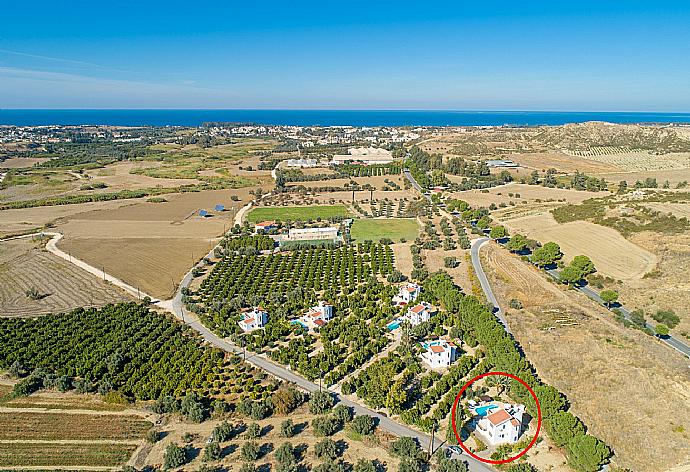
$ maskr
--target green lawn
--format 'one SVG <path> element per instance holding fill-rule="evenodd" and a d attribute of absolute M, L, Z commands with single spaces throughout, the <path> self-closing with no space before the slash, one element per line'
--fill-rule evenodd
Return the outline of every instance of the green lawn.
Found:
<path fill-rule="evenodd" d="M 311 219 L 316 220 L 317 218 L 326 219 L 337 216 L 346 217 L 350 216 L 350 213 L 344 205 L 319 205 L 315 206 L 299 206 L 277 207 L 261 207 L 251 210 L 247 217 L 249 222 L 254 223 L 264 221 L 277 220 L 284 221 L 288 220 L 297 221 L 297 220 L 304 221 Z"/>
<path fill-rule="evenodd" d="M 359 241 L 368 240 L 377 241 L 383 238 L 389 238 L 394 241 L 398 242 L 402 238 L 411 241 L 417 237 L 419 232 L 419 225 L 415 219 L 388 218 L 386 219 L 359 219 L 354 221 L 351 230 L 351 236 L 353 240 Z"/>

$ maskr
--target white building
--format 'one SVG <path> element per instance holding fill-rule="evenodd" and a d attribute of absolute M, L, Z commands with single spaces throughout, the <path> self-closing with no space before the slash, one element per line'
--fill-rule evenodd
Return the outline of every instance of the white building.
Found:
<path fill-rule="evenodd" d="M 287 239 L 291 241 L 310 240 L 335 240 L 338 236 L 338 228 L 332 227 L 326 227 L 322 228 L 300 228 L 290 229 Z"/>
<path fill-rule="evenodd" d="M 421 292 L 421 288 L 419 285 L 412 283 L 407 283 L 401 287 L 397 295 L 393 297 L 393 303 L 397 305 L 406 305 L 411 303 L 415 301 Z"/>
<path fill-rule="evenodd" d="M 422 302 L 416 305 L 409 308 L 404 318 L 408 320 L 413 327 L 417 326 L 425 322 L 429 321 L 432 316 L 436 314 L 436 309 L 432 305 L 427 302 Z"/>
<path fill-rule="evenodd" d="M 309 158 L 307 159 L 302 158 L 300 159 L 290 159 L 286 160 L 284 165 L 289 168 L 310 168 L 317 167 L 318 163 L 316 159 Z"/>
<path fill-rule="evenodd" d="M 445 368 L 449 367 L 457 358 L 457 350 L 454 343 L 441 339 L 431 342 L 422 344 L 425 350 L 421 356 L 423 361 L 429 365 L 432 369 Z"/>
<path fill-rule="evenodd" d="M 485 164 L 489 167 L 502 168 L 510 168 L 519 167 L 519 165 L 513 161 L 505 159 L 500 159 L 496 160 L 487 160 Z"/>
<path fill-rule="evenodd" d="M 517 442 L 522 432 L 522 421 L 525 408 L 523 405 L 504 405 L 504 406 L 480 419 L 477 424 L 477 431 L 492 445 L 498 445 L 507 443 L 512 444 Z"/>
<path fill-rule="evenodd" d="M 317 331 L 333 318 L 333 306 L 321 300 L 317 305 L 311 308 L 305 315 L 300 318 L 300 322 L 308 328 L 312 330 Z"/>
<path fill-rule="evenodd" d="M 268 314 L 262 307 L 256 307 L 252 309 L 245 309 L 241 315 L 241 318 L 238 324 L 243 331 L 250 332 L 256 329 L 264 327 L 268 321 Z"/>

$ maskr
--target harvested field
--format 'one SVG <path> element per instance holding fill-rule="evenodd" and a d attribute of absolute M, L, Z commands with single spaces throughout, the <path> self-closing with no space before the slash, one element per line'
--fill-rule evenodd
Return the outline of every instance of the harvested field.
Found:
<path fill-rule="evenodd" d="M 131 300 L 123 291 L 99 279 L 94 278 L 91 274 L 44 250 L 45 241 L 33 241 L 28 238 L 0 242 L 0 316 L 34 316 L 39 314 L 64 312 L 83 306 L 98 306 Z M 33 299 L 26 295 L 26 291 L 33 288 L 39 292 L 40 299 Z"/>
<path fill-rule="evenodd" d="M 59 245 L 61 249 L 96 267 L 105 267 L 106 272 L 155 297 L 166 298 L 173 293 L 173 282 L 177 284 L 195 261 L 206 255 L 215 244 L 219 236 L 232 227 L 235 214 L 249 199 L 248 189 L 237 189 L 166 195 L 167 202 L 162 203 L 140 202 L 136 204 L 72 215 L 57 227 L 66 235 Z M 224 204 L 227 211 L 217 212 L 212 210 L 216 204 Z M 211 215 L 205 218 L 198 215 L 199 209 L 207 209 Z M 234 202 L 230 196 L 236 196 L 238 200 Z"/>
<path fill-rule="evenodd" d="M 36 164 L 50 160 L 46 158 L 32 158 L 16 157 L 0 161 L 0 168 L 11 169 L 26 168 L 31 167 Z"/>
<path fill-rule="evenodd" d="M 459 249 L 447 251 L 441 249 L 431 250 L 422 250 L 423 254 L 426 258 L 425 265 L 430 273 L 442 270 L 448 273 L 452 278 L 455 284 L 462 288 L 465 293 L 472 294 L 472 282 L 469 275 L 468 269 L 472 270 L 471 265 L 467 262 L 466 257 L 470 251 Z M 445 267 L 444 262 L 445 257 L 455 257 L 459 263 L 457 267 L 453 268 L 449 268 Z"/>
<path fill-rule="evenodd" d="M 63 413 L 31 412 L 10 411 L 0 413 L 0 441 L 14 440 L 33 441 L 80 440 L 88 441 L 99 440 L 124 441 L 131 440 L 138 441 L 153 424 L 136 416 L 80 414 L 67 412 Z"/>
<path fill-rule="evenodd" d="M 159 186 L 165 188 L 196 184 L 201 182 L 196 179 L 178 179 L 150 177 L 145 175 L 129 173 L 137 169 L 142 169 L 154 167 L 154 163 L 143 161 L 130 162 L 128 161 L 109 165 L 104 168 L 91 170 L 85 172 L 87 179 L 83 182 L 91 185 L 101 183 L 108 185 L 107 191 L 142 188 L 150 188 Z"/>
<path fill-rule="evenodd" d="M 206 255 L 216 243 L 215 239 L 194 237 L 180 238 L 150 237 L 130 238 L 70 238 L 60 242 L 60 248 L 75 255 L 80 259 L 96 267 L 104 267 L 106 272 L 152 296 L 164 299 L 169 298 L 174 292 L 173 288 L 187 272 L 197 260 Z"/>
<path fill-rule="evenodd" d="M 690 378 L 686 358 L 639 331 L 624 328 L 613 321 L 610 313 L 578 293 L 562 289 L 547 281 L 544 275 L 503 249 L 490 244 L 482 253 L 485 268 L 501 305 L 507 310 L 509 300 L 514 298 L 523 302 L 524 310 L 508 310 L 507 319 L 514 334 L 542 378 L 566 394 L 572 405 L 570 410 L 582 419 L 592 433 L 613 447 L 616 454 L 615 465 L 641 471 L 662 471 L 687 462 L 690 457 L 690 419 L 676 413 L 690 408 Z M 661 408 L 652 398 L 659 398 L 674 408 Z M 654 444 L 654 447 L 640 447 L 641 444 Z"/>
<path fill-rule="evenodd" d="M 460 192 L 451 193 L 452 198 L 460 199 L 475 207 L 487 207 L 492 203 L 498 205 L 502 203 L 509 204 L 512 202 L 516 204 L 521 204 L 526 201 L 532 202 L 541 201 L 548 201 L 572 203 L 580 203 L 585 200 L 609 195 L 609 192 L 591 192 L 565 189 L 549 188 L 540 186 L 514 183 L 507 184 L 489 189 L 487 193 L 480 190 L 471 190 Z"/>
<path fill-rule="evenodd" d="M 383 238 L 388 238 L 396 242 L 400 242 L 403 239 L 410 241 L 414 240 L 419 234 L 419 225 L 416 219 L 390 218 L 378 218 L 374 219 L 358 219 L 353 222 L 351 229 L 351 235 L 354 241 L 359 241 L 368 240 L 377 241 Z"/>
<path fill-rule="evenodd" d="M 550 152 L 509 154 L 506 158 L 532 170 L 546 171 L 551 168 L 554 168 L 561 172 L 572 173 L 579 171 L 587 174 L 609 172 L 614 172 L 622 169 L 612 164 L 603 162 L 599 162 L 581 157 L 573 156 L 558 152 L 554 151 Z"/>
<path fill-rule="evenodd" d="M 62 444 L 48 443 L 0 443 L 0 466 L 11 467 L 24 466 L 29 468 L 50 466 L 59 467 L 82 466 L 99 467 L 113 467 L 126 463 L 137 448 L 137 445 L 123 444 L 99 444 L 77 443 Z"/>
<path fill-rule="evenodd" d="M 582 158 L 599 162 L 616 167 L 620 169 L 638 171 L 682 169 L 690 168 L 690 153 L 685 152 L 679 153 L 656 154 L 643 150 L 627 150 L 622 148 L 610 147 L 598 147 L 583 151 L 573 151 L 573 154 L 577 154 Z"/>
<path fill-rule="evenodd" d="M 664 214 L 671 214 L 679 218 L 686 218 L 690 219 L 690 203 L 658 203 L 652 202 L 644 205 L 656 211 L 658 211 Z"/>
<path fill-rule="evenodd" d="M 509 213 L 494 212 L 492 215 L 508 228 L 510 232 L 518 232 L 543 243 L 553 241 L 559 244 L 564 255 L 566 261 L 577 255 L 582 254 L 589 256 L 600 274 L 619 280 L 639 279 L 656 267 L 657 257 L 652 253 L 630 242 L 615 230 L 589 222 L 581 221 L 576 221 L 563 224 L 558 224 L 550 213 L 536 210 L 525 215 L 516 215 Z"/>
<path fill-rule="evenodd" d="M 310 219 L 315 220 L 318 218 L 327 219 L 333 217 L 346 217 L 351 214 L 344 205 L 325 205 L 321 206 L 299 206 L 277 207 L 258 207 L 251 210 L 247 216 L 247 220 L 252 223 L 270 220 L 279 220 L 283 221 L 292 220 L 300 220 L 304 221 Z"/>
<path fill-rule="evenodd" d="M 600 178 L 604 178 L 608 181 L 616 183 L 625 180 L 629 185 L 633 185 L 638 181 L 643 181 L 647 178 L 655 178 L 660 186 L 668 180 L 671 187 L 675 187 L 679 182 L 690 182 L 690 169 L 686 168 L 685 169 L 663 170 L 628 172 L 603 173 L 596 176 Z"/>

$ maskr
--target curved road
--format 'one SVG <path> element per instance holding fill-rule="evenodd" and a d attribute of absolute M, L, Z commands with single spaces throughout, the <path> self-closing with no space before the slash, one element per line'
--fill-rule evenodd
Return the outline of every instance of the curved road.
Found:
<path fill-rule="evenodd" d="M 471 259 L 474 269 L 483 291 L 487 299 L 494 307 L 494 312 L 499 321 L 508 333 L 512 334 L 505 318 L 504 313 L 491 289 L 488 279 L 481 265 L 479 253 L 482 246 L 491 239 L 486 237 L 482 237 L 472 241 L 471 248 Z"/>

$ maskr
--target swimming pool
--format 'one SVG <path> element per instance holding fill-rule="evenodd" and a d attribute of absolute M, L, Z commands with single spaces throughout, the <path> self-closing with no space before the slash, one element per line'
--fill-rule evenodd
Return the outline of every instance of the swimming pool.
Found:
<path fill-rule="evenodd" d="M 478 407 L 474 410 L 476 414 L 483 417 L 484 416 L 490 411 L 499 408 L 497 407 L 499 406 L 490 404 L 491 405 L 486 405 Z"/>
<path fill-rule="evenodd" d="M 395 330 L 395 329 L 399 328 L 400 324 L 400 321 L 395 320 L 397 321 L 392 322 L 387 325 L 388 330 L 391 331 Z"/>

